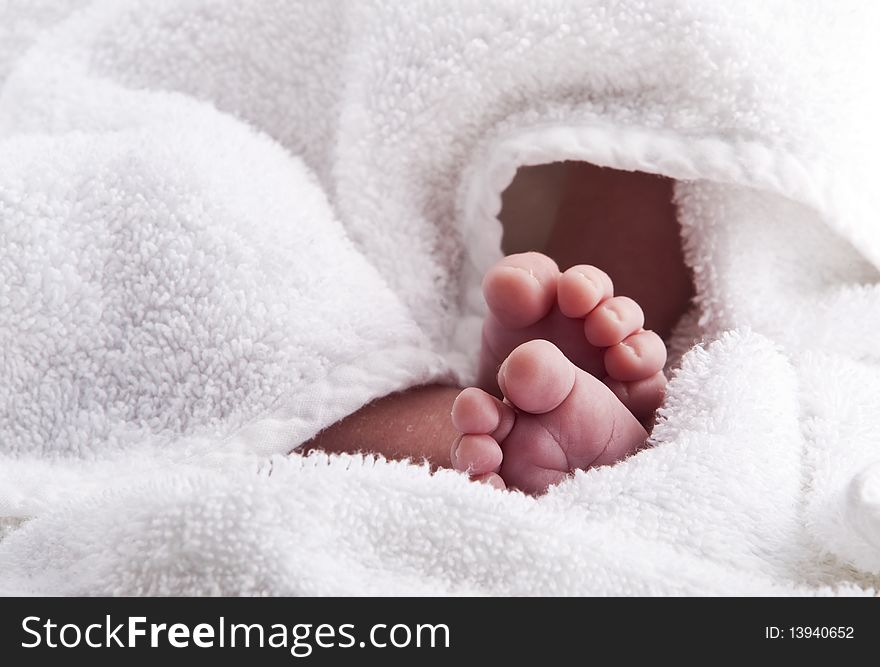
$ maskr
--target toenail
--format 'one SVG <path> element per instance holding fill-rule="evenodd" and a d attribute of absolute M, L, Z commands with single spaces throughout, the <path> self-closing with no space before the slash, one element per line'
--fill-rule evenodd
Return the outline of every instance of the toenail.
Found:
<path fill-rule="evenodd" d="M 454 442 L 451 449 L 450 455 L 450 459 L 453 466 L 457 463 L 458 450 L 461 444 L 462 436 L 459 436 Z"/>
<path fill-rule="evenodd" d="M 576 274 L 580 276 L 585 281 L 593 288 L 596 288 L 597 286 L 594 280 L 588 276 L 586 274 L 576 270 Z"/>
<path fill-rule="evenodd" d="M 625 341 L 623 341 L 619 344 L 626 348 L 631 351 L 631 352 L 636 358 L 640 358 L 640 353 L 636 347 Z"/>
<path fill-rule="evenodd" d="M 528 268 L 514 265 L 506 267 L 507 268 L 522 272 L 527 273 L 531 279 L 532 279 L 539 285 L 541 285 L 540 281 L 531 267 Z"/>
<path fill-rule="evenodd" d="M 500 389 L 503 394 L 506 394 L 507 389 L 506 374 L 507 367 L 509 359 L 508 357 L 501 365 L 498 371 L 497 380 Z"/>

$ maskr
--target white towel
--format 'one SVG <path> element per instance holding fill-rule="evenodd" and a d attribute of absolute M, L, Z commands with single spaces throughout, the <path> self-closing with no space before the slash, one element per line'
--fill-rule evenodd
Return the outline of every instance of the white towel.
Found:
<path fill-rule="evenodd" d="M 0 591 L 23 593 L 524 593 L 528 594 L 871 593 L 880 572 L 880 439 L 880 353 L 874 343 L 880 322 L 880 230 L 873 162 L 880 149 L 876 83 L 878 11 L 871 3 L 751 2 L 395 2 L 299 3 L 265 0 L 114 1 L 60 4 L 11 2 L 0 6 L 5 45 L 0 54 L 0 139 L 0 516 L 29 520 L 0 541 Z M 483 308 L 478 278 L 500 255 L 499 196 L 520 166 L 567 159 L 673 176 L 687 259 L 696 274 L 699 345 L 684 355 L 652 436 L 654 447 L 614 467 L 581 472 L 538 500 L 475 486 L 454 473 L 357 457 L 288 457 L 302 441 L 374 398 L 428 381 L 472 382 Z"/>

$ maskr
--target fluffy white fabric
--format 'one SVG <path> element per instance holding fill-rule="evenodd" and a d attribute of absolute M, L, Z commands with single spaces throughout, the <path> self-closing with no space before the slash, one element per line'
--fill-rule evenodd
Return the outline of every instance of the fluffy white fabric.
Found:
<path fill-rule="evenodd" d="M 880 576 L 880 346 L 880 231 L 874 161 L 880 149 L 876 79 L 878 11 L 874 3 L 750 2 L 333 2 L 199 0 L 7 2 L 0 4 L 0 511 L 0 592 L 28 594 L 397 594 L 871 594 Z M 499 196 L 520 166 L 567 159 L 674 176 L 687 257 L 695 273 L 699 311 L 676 343 L 701 342 L 683 356 L 652 437 L 654 447 L 614 467 L 580 473 L 538 500 L 473 485 L 454 473 L 358 457 L 303 457 L 287 454 L 315 433 L 378 396 L 433 380 L 471 381 L 483 310 L 478 278 L 500 255 Z"/>

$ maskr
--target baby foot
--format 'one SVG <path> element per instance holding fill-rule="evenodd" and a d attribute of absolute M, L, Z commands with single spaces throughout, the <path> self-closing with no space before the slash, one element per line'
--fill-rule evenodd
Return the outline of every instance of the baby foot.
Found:
<path fill-rule="evenodd" d="M 506 257 L 487 272 L 483 282 L 483 291 L 489 310 L 484 325 L 478 386 L 497 396 L 501 395 L 496 376 L 499 365 L 518 346 L 527 341 L 541 339 L 553 342 L 575 366 L 603 381 L 620 400 L 644 425 L 649 425 L 662 400 L 666 380 L 662 372 L 666 359 L 665 344 L 654 332 L 643 330 L 644 315 L 639 305 L 627 297 L 613 295 L 613 284 L 608 275 L 593 266 L 577 265 L 561 273 L 553 260 L 540 253 L 530 252 Z"/>
<path fill-rule="evenodd" d="M 505 398 L 503 402 L 480 388 L 469 388 L 462 391 L 453 405 L 452 422 L 461 434 L 452 445 L 453 468 L 470 474 L 472 478 L 502 488 L 510 486 L 532 494 L 541 494 L 551 485 L 558 483 L 574 470 L 614 463 L 638 449 L 647 440 L 647 431 L 606 385 L 568 360 L 558 347 L 545 340 L 532 340 L 515 348 L 502 364 L 497 376 L 497 382 Z"/>

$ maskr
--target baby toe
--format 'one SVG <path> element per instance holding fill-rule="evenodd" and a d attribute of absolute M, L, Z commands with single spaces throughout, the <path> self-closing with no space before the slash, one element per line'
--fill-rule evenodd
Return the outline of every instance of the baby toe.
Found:
<path fill-rule="evenodd" d="M 589 343 L 597 347 L 609 347 L 619 343 L 632 334 L 639 331 L 644 326 L 644 314 L 640 306 L 632 298 L 621 296 L 608 299 L 600 304 L 587 315 L 584 321 L 584 333 Z"/>
<path fill-rule="evenodd" d="M 452 464 L 454 469 L 474 475 L 481 475 L 499 470 L 503 457 L 501 447 L 491 436 L 482 434 L 466 434 L 459 437 L 453 445 L 451 453 Z"/>
<path fill-rule="evenodd" d="M 453 404 L 451 415 L 453 424 L 458 431 L 465 434 L 487 434 L 492 432 L 498 427 L 500 419 L 499 411 L 495 404 L 496 399 L 481 389 L 475 387 L 471 387 L 463 390 L 456 398 Z"/>
<path fill-rule="evenodd" d="M 492 315 L 504 326 L 517 329 L 532 325 L 547 315 L 556 302 L 557 284 L 559 277 L 559 269 L 554 261 L 541 253 L 529 252 L 509 256 L 504 258 L 486 273 L 483 282 L 483 293 Z"/>
<path fill-rule="evenodd" d="M 665 364 L 667 354 L 665 345 L 660 337 L 652 331 L 641 331 L 627 337 L 618 344 L 610 347 L 605 351 L 604 362 L 607 373 L 611 378 L 625 382 L 640 380 L 650 377 L 662 370 Z"/>
<path fill-rule="evenodd" d="M 451 416 L 454 427 L 463 434 L 489 434 L 498 442 L 502 442 L 514 424 L 515 416 L 513 409 L 482 389 L 471 387 L 463 390 L 456 398 L 453 404 Z"/>
<path fill-rule="evenodd" d="M 660 371 L 647 378 L 629 382 L 623 382 L 609 377 L 605 379 L 605 383 L 634 416 L 643 421 L 650 418 L 662 403 L 667 382 L 665 375 Z"/>
<path fill-rule="evenodd" d="M 595 308 L 601 302 L 613 296 L 613 285 L 609 276 L 598 268 L 588 265 L 577 265 L 566 270 L 559 279 L 557 290 L 557 299 L 560 311 L 569 318 L 583 318 Z"/>
<path fill-rule="evenodd" d="M 474 475 L 471 479 L 476 482 L 487 484 L 499 490 L 505 490 L 507 487 L 503 479 L 497 473 L 492 472 L 479 475 Z"/>

